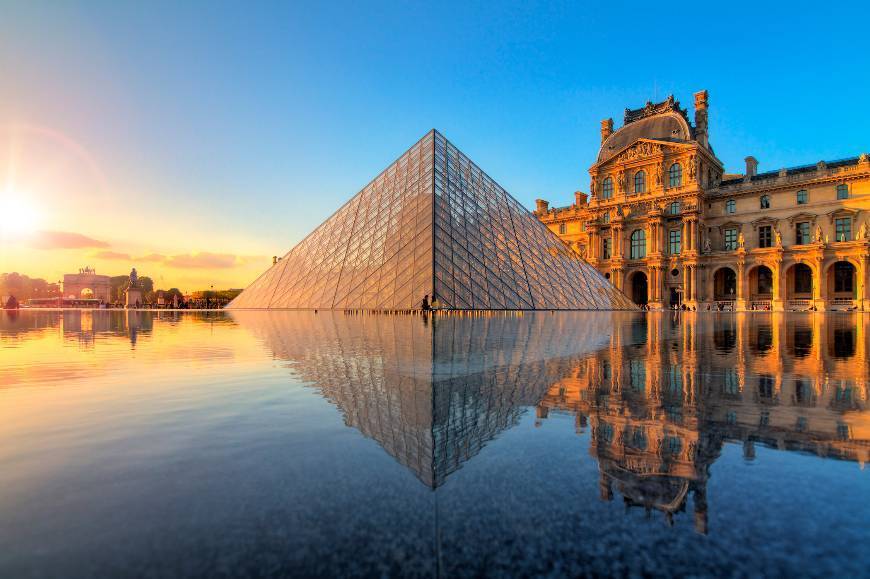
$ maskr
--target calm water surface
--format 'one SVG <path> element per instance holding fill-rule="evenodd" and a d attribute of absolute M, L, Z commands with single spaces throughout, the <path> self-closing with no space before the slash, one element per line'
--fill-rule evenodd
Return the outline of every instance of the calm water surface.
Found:
<path fill-rule="evenodd" d="M 867 408 L 870 316 L 858 314 L 678 314 L 545 313 L 484 317 L 357 316 L 325 312 L 184 313 L 44 311 L 0 314 L 0 577 L 358 575 L 417 575 L 430 576 L 603 574 L 865 576 L 870 565 L 870 413 Z"/>

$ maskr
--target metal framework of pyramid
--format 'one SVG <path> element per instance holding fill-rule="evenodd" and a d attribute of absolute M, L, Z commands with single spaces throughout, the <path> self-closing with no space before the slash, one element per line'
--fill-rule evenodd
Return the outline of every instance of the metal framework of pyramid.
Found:
<path fill-rule="evenodd" d="M 578 256 L 483 171 L 439 133 L 432 130 L 226 306 L 233 309 L 341 309 L 396 310 L 420 308 L 424 295 L 436 296 L 439 306 L 450 309 L 503 310 L 551 309 L 584 310 L 636 309 L 631 301 Z"/>

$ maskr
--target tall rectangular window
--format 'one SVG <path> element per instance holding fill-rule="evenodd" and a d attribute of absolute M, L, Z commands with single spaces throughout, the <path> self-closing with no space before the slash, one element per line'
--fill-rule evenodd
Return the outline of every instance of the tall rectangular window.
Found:
<path fill-rule="evenodd" d="M 838 200 L 847 199 L 849 198 L 849 192 L 847 184 L 839 184 L 836 188 L 836 194 Z"/>
<path fill-rule="evenodd" d="M 835 219 L 835 241 L 852 241 L 851 224 L 851 218 L 847 217 L 845 218 L 839 218 Z"/>
<path fill-rule="evenodd" d="M 737 245 L 738 234 L 736 228 L 729 228 L 724 231 L 724 250 L 737 250 Z"/>
<path fill-rule="evenodd" d="M 726 201 L 725 207 L 726 211 L 726 213 L 731 214 L 735 213 L 736 211 L 736 204 L 735 200 L 731 199 L 731 200 Z"/>
<path fill-rule="evenodd" d="M 807 204 L 808 200 L 808 194 L 806 190 L 801 190 L 797 192 L 797 204 Z"/>
<path fill-rule="evenodd" d="M 669 253 L 672 255 L 680 254 L 681 250 L 681 230 L 669 230 Z"/>
<path fill-rule="evenodd" d="M 810 222 L 800 222 L 796 224 L 796 244 L 801 245 L 809 244 L 811 240 L 810 237 Z"/>
<path fill-rule="evenodd" d="M 559 226 L 559 234 L 566 234 L 567 230 L 567 228 L 566 223 L 560 223 Z"/>
<path fill-rule="evenodd" d="M 772 230 L 771 226 L 760 226 L 759 229 L 759 248 L 767 248 L 772 247 Z"/>
<path fill-rule="evenodd" d="M 630 259 L 641 259 L 645 257 L 646 251 L 646 246 L 645 231 L 641 229 L 633 231 L 630 237 Z"/>
<path fill-rule="evenodd" d="M 611 259 L 611 238 L 603 238 L 602 241 L 602 258 L 606 260 Z"/>

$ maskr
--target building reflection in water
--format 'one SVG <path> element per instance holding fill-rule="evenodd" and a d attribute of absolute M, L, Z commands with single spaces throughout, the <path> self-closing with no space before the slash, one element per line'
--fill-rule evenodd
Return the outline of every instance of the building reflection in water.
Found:
<path fill-rule="evenodd" d="M 195 312 L 131 310 L 98 310 L 68 309 L 66 310 L 48 310 L 0 311 L 0 339 L 23 339 L 33 335 L 51 331 L 61 331 L 65 342 L 76 342 L 83 349 L 92 349 L 97 338 L 126 338 L 131 346 L 135 347 L 139 338 L 152 335 L 155 323 L 178 323 L 183 320 L 201 323 L 234 323 L 222 312 Z"/>
<path fill-rule="evenodd" d="M 220 313 L 46 312 L 0 312 L 0 339 L 8 343 L 32 341 L 46 333 L 61 333 L 64 342 L 88 351 L 97 340 L 158 343 L 167 341 L 167 326 L 194 325 L 199 333 L 182 335 L 167 347 L 179 348 L 211 326 L 240 324 L 262 344 L 251 344 L 259 357 L 263 346 L 340 409 L 346 423 L 372 439 L 429 487 L 436 488 L 501 432 L 517 424 L 524 412 L 534 408 L 537 425 L 544 425 L 550 413 L 573 414 L 578 432 L 590 435 L 590 453 L 598 463 L 600 496 L 609 502 L 619 495 L 627 506 L 662 512 L 667 520 L 691 509 L 697 530 L 706 532 L 709 471 L 727 443 L 741 444 L 746 460 L 755 460 L 757 446 L 865 464 L 870 456 L 870 414 L 867 410 L 870 316 L 862 314 L 694 313 L 537 313 L 422 317 L 343 314 L 339 312 L 249 312 Z M 205 355 L 193 348 L 189 356 Z"/>
<path fill-rule="evenodd" d="M 684 313 L 678 317 L 653 314 L 614 328 L 610 346 L 577 364 L 569 375 L 554 383 L 537 407 L 539 422 L 551 412 L 573 412 L 578 430 L 591 429 L 590 453 L 598 461 L 601 499 L 610 501 L 618 491 L 626 506 L 661 511 L 669 522 L 676 513 L 684 511 L 691 494 L 697 531 L 707 533 L 707 486 L 710 470 L 726 442 L 742 443 L 744 458 L 754 460 L 756 444 L 784 451 L 811 453 L 819 457 L 855 461 L 863 467 L 870 456 L 870 415 L 867 411 L 868 317 L 860 315 L 764 314 L 733 315 Z"/>
<path fill-rule="evenodd" d="M 343 314 L 241 313 L 233 314 L 266 342 L 277 358 L 282 359 L 340 409 L 347 423 L 372 439 L 434 489 L 502 431 L 513 426 L 528 407 L 535 407 L 538 426 L 553 412 L 574 413 L 578 432 L 591 429 L 591 455 L 598 461 L 601 499 L 610 501 L 619 493 L 626 506 L 661 511 L 669 522 L 691 502 L 696 530 L 707 533 L 707 486 L 711 467 L 727 442 L 742 444 L 745 459 L 754 460 L 756 445 L 863 463 L 870 457 L 870 416 L 867 411 L 868 317 L 859 315 L 766 314 L 575 314 L 468 317 L 440 317 L 424 325 L 403 317 L 375 316 L 360 318 Z"/>

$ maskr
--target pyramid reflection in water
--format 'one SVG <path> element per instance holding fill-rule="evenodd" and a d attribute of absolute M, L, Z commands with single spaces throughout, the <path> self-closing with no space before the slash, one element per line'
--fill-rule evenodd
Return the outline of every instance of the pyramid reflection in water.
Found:
<path fill-rule="evenodd" d="M 584 262 L 519 203 L 439 133 L 432 130 L 252 284 L 227 307 L 234 309 L 346 309 L 395 310 L 419 308 L 424 295 L 437 296 L 440 305 L 452 309 L 506 310 L 563 309 L 591 310 L 634 309 L 634 305 L 596 270 Z"/>
<path fill-rule="evenodd" d="M 403 316 L 360 316 L 334 312 L 236 312 L 232 316 L 260 339 L 303 380 L 310 383 L 341 410 L 346 424 L 378 442 L 390 455 L 413 472 L 426 485 L 435 488 L 500 432 L 515 425 L 524 411 L 541 400 L 551 385 L 567 374 L 585 356 L 607 344 L 612 323 L 611 313 L 581 314 L 584 324 L 573 315 L 569 318 L 539 312 L 522 315 L 497 314 L 472 320 L 443 315 L 431 319 Z"/>

